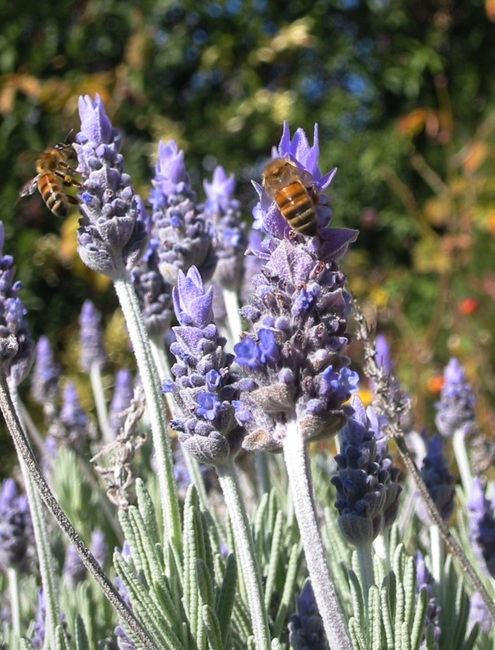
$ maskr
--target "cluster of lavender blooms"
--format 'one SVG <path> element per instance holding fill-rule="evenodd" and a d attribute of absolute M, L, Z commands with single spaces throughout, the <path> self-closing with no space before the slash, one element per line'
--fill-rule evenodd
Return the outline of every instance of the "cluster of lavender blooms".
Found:
<path fill-rule="evenodd" d="M 289 426 L 295 425 L 304 444 L 341 433 L 334 479 L 339 526 L 345 541 L 360 549 L 388 530 L 395 520 L 402 488 L 384 434 L 385 419 L 355 397 L 359 378 L 346 355 L 351 338 L 348 323 L 352 304 L 338 262 L 356 236 L 356 231 L 330 227 L 331 212 L 324 194 L 334 173 L 322 175 L 318 168 L 318 130 L 311 147 L 301 129 L 291 138 L 287 124 L 275 156 L 284 157 L 311 174 L 317 196 L 318 235 L 312 238 L 293 232 L 263 188 L 255 184 L 260 200 L 254 211 L 258 234 L 250 237 L 250 256 L 241 262 L 248 240 L 239 205 L 233 197 L 233 178 L 217 167 L 211 183 L 205 181 L 206 203 L 198 206 L 182 156 L 174 142 L 160 143 L 148 217 L 123 170 L 118 134 L 114 131 L 100 101 L 83 98 L 80 103 L 82 126 L 76 145 L 83 182 L 80 199 L 82 216 L 78 236 L 80 256 L 89 267 L 115 279 L 130 271 L 149 336 L 163 339 L 174 313 L 178 323 L 169 352 L 177 359 L 161 389 L 174 398 L 176 407 L 171 424 L 186 452 L 199 461 L 219 468 L 242 450 L 278 452 L 283 449 Z M 89 420 L 70 381 L 59 396 L 61 374 L 47 339 L 41 338 L 36 349 L 33 395 L 44 406 L 48 431 L 79 451 L 90 430 Z M 0 255 L 1 337 L 15 336 L 19 347 L 10 367 L 19 378 L 26 371 L 32 347 L 16 294 L 11 258 Z M 451 361 L 448 379 L 438 406 L 437 426 L 444 437 L 460 429 L 469 433 L 474 422 L 472 395 L 459 365 Z M 143 406 L 129 409 L 135 390 L 132 373 L 122 369 L 116 375 L 115 392 L 108 410 L 108 427 L 117 441 L 131 450 L 124 463 L 130 483 L 134 478 L 134 449 L 129 432 L 141 417 Z M 327 648 L 325 618 L 318 612 L 316 584 L 306 581 L 287 629 L 290 645 L 297 650 Z M 473 485 L 470 513 L 470 535 L 488 572 L 493 575 L 495 540 L 494 512 L 480 485 Z M 211 278 L 227 289 L 247 295 L 241 312 L 249 328 L 230 353 L 218 325 Z M 453 511 L 453 481 L 442 455 L 441 439 L 434 437 L 421 473 L 444 519 Z M 0 494 L 0 552 L 22 556 L 13 540 L 29 533 L 28 516 L 9 485 Z M 81 366 L 89 374 L 106 363 L 99 317 L 90 302 L 81 313 Z M 439 606 L 423 556 L 417 554 L 416 590 L 427 589 L 428 606 L 424 623 L 437 640 L 441 638 Z M 86 570 L 70 545 L 64 558 L 63 581 L 69 591 L 86 579 Z M 115 583 L 122 598 L 137 613 L 147 608 L 135 600 L 141 580 L 139 574 L 131 591 L 120 576 Z M 108 553 L 102 533 L 95 530 L 92 541 L 93 553 L 102 566 Z M 113 630 L 118 648 L 138 648 L 122 623 Z M 41 599 L 33 642 L 34 647 L 43 647 L 43 603 Z M 139 562 L 160 549 L 141 547 Z M 181 601 L 181 596 L 166 593 L 167 599 Z M 349 594 L 339 593 L 343 603 Z M 180 563 L 178 547 L 174 561 Z"/>

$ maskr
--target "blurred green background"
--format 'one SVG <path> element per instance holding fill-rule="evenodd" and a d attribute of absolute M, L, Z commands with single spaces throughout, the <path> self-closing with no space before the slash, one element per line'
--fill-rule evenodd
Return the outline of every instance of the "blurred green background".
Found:
<path fill-rule="evenodd" d="M 4 252 L 14 254 L 34 337 L 48 335 L 69 375 L 77 374 L 75 336 L 80 307 L 88 296 L 104 314 L 112 362 L 119 365 L 127 352 L 112 333 L 119 330 L 116 299 L 107 282 L 85 270 L 76 255 L 77 213 L 63 222 L 48 212 L 38 195 L 18 200 L 19 190 L 34 173 L 31 151 L 41 151 L 78 129 L 77 100 L 80 94 L 100 94 L 114 125 L 122 131 L 125 162 L 136 189 L 147 198 L 157 140 L 174 138 L 182 149 L 199 199 L 203 199 L 202 182 L 219 163 L 238 176 L 238 193 L 249 221 L 256 196 L 251 186 L 280 137 L 283 119 L 312 135 L 314 122 L 320 126 L 321 170 L 339 169 L 328 196 L 334 211 L 334 224 L 360 228 L 361 235 L 344 262 L 350 286 L 379 332 L 386 334 L 395 357 L 397 375 L 413 397 L 417 426 L 432 425 L 433 406 L 443 366 L 453 354 L 459 358 L 480 396 L 478 403 L 481 426 L 488 432 L 494 429 L 495 335 L 495 0 L 442 0 L 421 3 L 411 0 L 324 0 L 191 2 L 104 0 L 56 4 L 26 0 L 17 10 L 7 1 L 0 2 L 0 206 L 5 229 Z"/>

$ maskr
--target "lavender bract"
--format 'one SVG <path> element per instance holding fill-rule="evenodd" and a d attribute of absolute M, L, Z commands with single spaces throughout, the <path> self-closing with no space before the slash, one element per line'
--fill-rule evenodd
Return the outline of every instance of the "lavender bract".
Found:
<path fill-rule="evenodd" d="M 242 316 L 252 324 L 252 332 L 234 347 L 237 362 L 254 381 L 252 392 L 243 392 L 236 406 L 238 421 L 249 431 L 242 445 L 249 450 L 281 451 L 287 421 L 296 421 L 305 440 L 317 440 L 333 435 L 345 424 L 346 416 L 342 405 L 356 389 L 358 376 L 348 368 L 349 360 L 344 354 L 350 338 L 347 328 L 347 318 L 350 312 L 350 297 L 345 288 L 345 275 L 338 270 L 337 260 L 357 235 L 355 230 L 327 228 L 332 214 L 322 195 L 318 207 L 319 231 L 316 237 L 308 237 L 292 232 L 272 201 L 267 201 L 261 186 L 254 184 L 262 200 L 257 209 L 263 228 L 269 234 L 261 244 L 262 250 L 258 255 L 264 262 L 261 272 L 252 279 L 254 290 L 249 304 L 241 310 Z M 318 151 L 317 128 L 313 146 L 309 146 L 304 132 L 297 130 L 292 141 L 286 123 L 278 152 L 278 156 L 287 156 L 312 174 L 316 191 L 321 192 L 329 183 L 333 174 L 321 175 L 317 166 Z"/>
<path fill-rule="evenodd" d="M 123 172 L 123 159 L 119 151 L 119 143 L 116 132 L 113 128 L 106 114 L 100 98 L 97 94 L 94 101 L 88 96 L 79 98 L 79 109 L 81 120 L 81 131 L 77 134 L 75 148 L 78 158 L 78 170 L 82 175 L 83 186 L 79 196 L 81 217 L 78 232 L 78 251 L 83 262 L 93 270 L 113 278 L 119 277 L 125 269 L 130 270 L 140 258 L 147 243 L 147 235 L 140 202 L 131 185 L 129 175 Z"/>
<path fill-rule="evenodd" d="M 331 479 L 337 490 L 336 508 L 339 512 L 339 524 L 342 534 L 347 541 L 355 545 L 367 544 L 374 540 L 379 533 L 392 524 L 397 513 L 399 495 L 402 489 L 398 481 L 399 469 L 394 467 L 390 458 L 386 440 L 381 430 L 380 422 L 371 407 L 365 409 L 358 396 L 352 396 L 351 405 L 354 412 L 341 433 L 341 444 L 340 453 L 335 456 L 339 473 Z"/>
<path fill-rule="evenodd" d="M 233 357 L 224 352 L 225 339 L 220 336 L 213 320 L 212 304 L 213 294 L 211 288 L 205 291 L 199 272 L 193 266 L 186 276 L 179 271 L 178 283 L 173 292 L 175 313 L 180 325 L 174 328 L 176 342 L 172 344 L 170 350 L 177 360 L 171 371 L 176 381 L 166 380 L 163 384 L 163 391 L 172 393 L 181 413 L 171 423 L 171 427 L 179 432 L 179 439 L 191 455 L 201 462 L 217 465 L 238 453 L 244 431 L 236 421 L 232 401 L 238 396 L 237 377 L 230 369 Z"/>

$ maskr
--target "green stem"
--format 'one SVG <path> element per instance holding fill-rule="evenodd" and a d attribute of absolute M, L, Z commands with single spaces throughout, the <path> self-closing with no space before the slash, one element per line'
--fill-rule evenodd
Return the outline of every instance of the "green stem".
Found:
<path fill-rule="evenodd" d="M 284 458 L 294 504 L 294 508 L 304 550 L 307 566 L 317 605 L 322 619 L 329 644 L 332 650 L 352 650 L 352 646 L 338 598 L 334 588 L 326 561 L 325 552 L 317 522 L 310 477 L 309 462 L 307 448 L 296 421 L 291 421 L 286 428 L 286 436 L 283 443 Z"/>
<path fill-rule="evenodd" d="M 253 629 L 256 650 L 270 650 L 270 635 L 267 615 L 264 603 L 263 591 L 261 581 L 261 575 L 256 555 L 249 521 L 238 485 L 234 461 L 230 459 L 225 464 L 216 468 L 231 522 L 235 540 L 236 550 L 247 595 Z"/>
<path fill-rule="evenodd" d="M 127 627 L 138 638 L 145 650 L 157 650 L 154 643 L 122 599 L 115 587 L 103 571 L 97 561 L 81 539 L 62 510 L 40 470 L 21 425 L 13 403 L 6 377 L 4 372 L 0 372 L 0 409 L 4 417 L 8 429 L 12 437 L 23 473 L 27 476 L 26 487 L 30 499 L 29 490 L 31 485 L 35 495 L 40 497 L 74 547 L 87 570 L 91 573 L 107 598 Z M 49 632 L 48 623 L 48 613 L 50 604 L 46 600 L 49 596 L 45 591 L 45 601 L 47 609 L 47 632 Z M 49 648 L 56 648 L 57 644 L 50 639 Z M 52 624 L 53 630 L 52 635 L 56 634 Z M 47 526 L 42 526 L 45 531 Z"/>
<path fill-rule="evenodd" d="M 172 454 L 168 436 L 164 405 L 161 393 L 161 386 L 151 350 L 149 338 L 140 314 L 138 299 L 128 273 L 123 270 L 119 277 L 114 278 L 114 286 L 119 299 L 135 355 L 146 399 L 147 408 L 149 414 L 157 467 L 159 488 L 163 512 L 164 530 L 164 550 L 168 545 L 171 540 L 177 548 L 181 548 L 181 530 L 178 499 L 174 480 Z"/>
<path fill-rule="evenodd" d="M 19 588 L 18 573 L 15 568 L 9 567 L 7 572 L 9 587 L 9 591 L 11 615 L 11 625 L 17 642 L 19 641 L 21 633 L 20 618 L 20 609 Z"/>
<path fill-rule="evenodd" d="M 357 546 L 357 550 L 356 548 L 359 563 L 361 579 L 361 585 L 362 585 L 364 601 L 367 609 L 369 588 L 375 583 L 372 550 L 372 543 Z"/>
<path fill-rule="evenodd" d="M 105 443 L 109 443 L 113 440 L 113 436 L 110 430 L 108 420 L 108 413 L 105 398 L 105 393 L 102 380 L 101 371 L 101 366 L 97 363 L 92 363 L 90 371 L 90 378 L 97 417 L 101 433 L 102 439 Z"/>

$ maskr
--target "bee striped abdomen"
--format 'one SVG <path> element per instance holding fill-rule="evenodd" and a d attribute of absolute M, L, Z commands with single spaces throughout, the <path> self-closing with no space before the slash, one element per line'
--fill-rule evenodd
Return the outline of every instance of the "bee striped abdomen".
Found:
<path fill-rule="evenodd" d="M 53 174 L 49 173 L 41 174 L 38 180 L 38 189 L 44 201 L 53 214 L 60 217 L 66 217 L 69 211 L 69 203 L 57 177 Z"/>
<path fill-rule="evenodd" d="M 314 202 L 310 196 L 308 191 L 300 181 L 294 181 L 283 188 L 278 192 L 275 198 L 277 206 L 284 217 L 293 229 L 305 235 L 312 236 L 316 234 L 317 230 L 317 220 Z"/>

